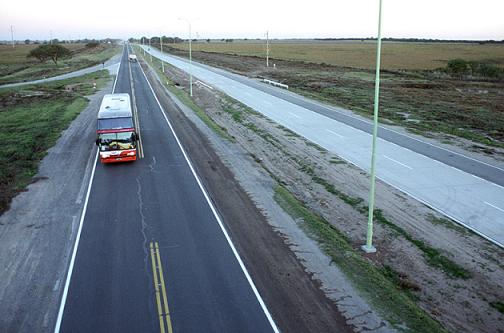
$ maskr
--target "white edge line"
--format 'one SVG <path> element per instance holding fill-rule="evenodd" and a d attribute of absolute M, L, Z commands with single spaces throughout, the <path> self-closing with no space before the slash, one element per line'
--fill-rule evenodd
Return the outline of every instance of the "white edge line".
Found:
<path fill-rule="evenodd" d="M 394 159 L 384 154 L 382 156 L 396 163 L 401 165 L 402 166 L 411 170 L 413 169 L 413 168 Z"/>
<path fill-rule="evenodd" d="M 148 84 L 159 107 L 168 125 L 176 140 L 178 145 L 182 152 L 201 190 L 219 225 L 230 247 L 242 270 L 265 314 L 274 332 L 278 333 L 280 332 L 277 327 L 262 298 L 259 293 L 247 270 L 236 249 L 223 224 L 215 208 L 202 184 L 185 151 L 167 116 L 154 91 L 141 66 L 140 67 L 142 72 Z"/>
<path fill-rule="evenodd" d="M 99 152 L 97 149 L 94 164 L 91 174 L 88 187 L 86 196 L 79 224 L 79 228 L 76 237 L 73 250 L 72 255 L 67 273 L 67 275 L 63 292 L 54 331 L 54 333 L 59 333 L 63 316 L 64 309 L 65 307 L 70 283 L 73 271 L 73 269 L 78 248 L 84 219 L 86 214 L 89 198 L 93 181 L 99 154 Z M 113 94 L 116 86 L 120 68 L 122 60 L 120 61 L 112 91 Z M 123 51 L 124 53 L 124 46 Z"/>
<path fill-rule="evenodd" d="M 69 286 L 72 275 L 74 265 L 80 239 L 84 218 L 86 214 L 87 206 L 94 177 L 99 152 L 97 149 L 96 153 L 94 166 L 91 174 L 83 209 L 75 242 L 68 270 L 65 284 L 63 292 L 54 332 L 59 333 L 67 298 Z"/>
<path fill-rule="evenodd" d="M 340 134 L 333 131 L 329 129 L 325 129 L 326 131 L 335 135 L 341 138 L 344 138 L 344 136 L 340 135 Z"/>

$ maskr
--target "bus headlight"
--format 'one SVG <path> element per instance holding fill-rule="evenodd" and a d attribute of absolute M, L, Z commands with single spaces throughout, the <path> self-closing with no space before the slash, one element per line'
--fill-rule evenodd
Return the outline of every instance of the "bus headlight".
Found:
<path fill-rule="evenodd" d="M 128 155 L 126 156 L 135 156 L 135 152 L 130 152 L 126 154 Z"/>

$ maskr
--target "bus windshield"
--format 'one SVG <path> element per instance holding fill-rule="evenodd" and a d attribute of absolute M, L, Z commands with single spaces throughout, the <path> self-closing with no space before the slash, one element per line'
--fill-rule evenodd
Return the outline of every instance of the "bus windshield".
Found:
<path fill-rule="evenodd" d="M 107 133 L 99 134 L 99 143 L 100 151 L 109 151 L 117 150 L 136 149 L 136 144 L 134 138 L 134 132 L 121 132 L 119 133 Z"/>

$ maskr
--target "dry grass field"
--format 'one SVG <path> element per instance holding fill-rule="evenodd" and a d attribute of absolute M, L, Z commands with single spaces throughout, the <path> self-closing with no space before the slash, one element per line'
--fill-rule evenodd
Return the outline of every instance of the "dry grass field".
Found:
<path fill-rule="evenodd" d="M 434 69 L 446 66 L 448 60 L 458 58 L 496 64 L 504 68 L 504 44 L 425 43 L 384 42 L 382 46 L 382 68 L 392 70 L 415 70 Z M 270 57 L 275 59 L 294 60 L 316 63 L 323 63 L 340 66 L 369 69 L 375 67 L 375 61 L 376 43 L 371 41 L 338 41 L 288 42 L 272 40 L 270 47 Z M 265 57 L 265 46 L 264 41 L 236 41 L 229 43 L 212 41 L 208 43 L 203 41 L 193 42 L 193 50 L 211 52 Z M 181 49 L 187 50 L 187 43 L 171 45 Z"/>
<path fill-rule="evenodd" d="M 0 65 L 24 64 L 37 63 L 39 62 L 34 58 L 28 58 L 26 57 L 31 50 L 39 46 L 34 44 L 27 45 L 23 44 L 18 44 L 14 48 L 10 45 L 0 45 Z M 74 43 L 70 44 L 61 44 L 65 47 L 74 52 L 80 49 L 84 49 L 85 44 L 79 43 Z"/>
<path fill-rule="evenodd" d="M 27 81 L 66 73 L 101 63 L 120 51 L 120 46 L 113 44 L 101 44 L 97 47 L 91 48 L 86 48 L 84 43 L 76 43 L 72 44 L 60 44 L 72 52 L 72 56 L 66 59 L 62 59 L 56 64 L 49 60 L 43 63 L 33 58 L 26 58 L 31 50 L 40 45 L 17 45 L 13 49 L 11 45 L 0 45 L 0 85 L 8 83 Z"/>

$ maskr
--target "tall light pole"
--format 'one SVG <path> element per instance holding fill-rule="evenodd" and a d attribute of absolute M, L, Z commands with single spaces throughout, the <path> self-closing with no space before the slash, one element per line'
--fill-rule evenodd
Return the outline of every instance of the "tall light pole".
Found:
<path fill-rule="evenodd" d="M 151 41 L 152 37 L 149 37 L 149 50 L 150 52 L 151 50 Z M 149 51 L 150 59 L 150 60 L 152 64 L 152 55 Z"/>
<path fill-rule="evenodd" d="M 381 29 L 382 7 L 382 0 L 379 0 L 378 36 L 377 39 L 376 68 L 375 85 L 374 108 L 374 119 L 373 130 L 372 147 L 371 170 L 371 185 L 369 197 L 369 203 L 368 218 L 367 231 L 366 244 L 361 247 L 367 253 L 372 253 L 376 252 L 376 248 L 372 245 L 373 229 L 374 205 L 375 198 L 376 158 L 376 146 L 378 126 L 379 93 L 380 79 L 381 48 Z"/>
<path fill-rule="evenodd" d="M 189 60 L 190 64 L 189 77 L 190 81 L 189 85 L 190 93 L 191 98 L 193 96 L 192 81 L 192 72 L 191 74 L 192 68 L 192 51 L 191 38 L 192 40 L 191 33 L 191 23 L 189 20 L 185 19 L 182 19 L 184 20 L 188 23 L 189 29 Z M 179 18 L 179 20 L 183 20 L 180 18 Z"/>
<path fill-rule="evenodd" d="M 160 47 L 161 53 L 163 56 L 163 37 L 161 34 L 160 39 Z M 162 70 L 163 74 L 165 72 L 164 67 L 164 62 L 162 58 L 161 56 L 161 60 Z"/>
<path fill-rule="evenodd" d="M 10 28 L 11 34 L 11 40 L 12 48 L 15 48 L 14 40 L 13 35 L 13 27 L 11 24 Z"/>
<path fill-rule="evenodd" d="M 269 67 L 269 31 L 267 31 L 266 34 L 266 66 Z"/>

